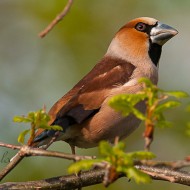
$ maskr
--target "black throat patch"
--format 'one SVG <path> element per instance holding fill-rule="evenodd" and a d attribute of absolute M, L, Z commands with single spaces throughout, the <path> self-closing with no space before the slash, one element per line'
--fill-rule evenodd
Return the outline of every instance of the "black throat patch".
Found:
<path fill-rule="evenodd" d="M 151 40 L 150 39 L 150 44 L 149 51 L 148 52 L 151 59 L 154 64 L 154 65 L 158 66 L 160 57 L 161 55 L 162 50 L 162 46 L 159 45 L 154 43 L 152 44 Z"/>

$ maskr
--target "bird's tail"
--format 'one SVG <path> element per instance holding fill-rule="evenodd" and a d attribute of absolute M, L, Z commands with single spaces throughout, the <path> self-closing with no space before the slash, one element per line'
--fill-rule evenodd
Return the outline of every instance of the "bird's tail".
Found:
<path fill-rule="evenodd" d="M 54 141 L 60 140 L 64 140 L 65 139 L 60 139 L 64 134 L 66 130 L 69 126 L 73 124 L 73 122 L 72 118 L 68 117 L 63 117 L 65 118 L 58 118 L 50 125 L 58 125 L 62 127 L 63 129 L 62 131 L 42 129 L 39 129 L 36 133 L 35 137 L 32 142 L 28 141 L 28 145 L 32 146 L 33 147 L 41 147 L 50 143 L 54 137 Z"/>

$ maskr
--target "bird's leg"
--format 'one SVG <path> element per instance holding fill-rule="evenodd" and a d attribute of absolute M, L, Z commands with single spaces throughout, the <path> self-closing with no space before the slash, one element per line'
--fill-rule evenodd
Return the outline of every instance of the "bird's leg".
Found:
<path fill-rule="evenodd" d="M 114 140 L 114 145 L 117 145 L 119 141 L 119 136 L 116 136 Z"/>
<path fill-rule="evenodd" d="M 72 154 L 75 155 L 76 154 L 75 147 L 74 145 L 69 144 L 71 149 Z M 79 177 L 80 178 L 81 171 L 77 172 L 79 173 L 75 173 L 76 177 Z M 81 190 L 83 188 L 79 187 L 78 190 Z M 76 162 L 76 160 L 73 161 Z"/>
<path fill-rule="evenodd" d="M 71 149 L 72 154 L 75 155 L 76 154 L 75 147 L 75 146 L 69 144 Z"/>

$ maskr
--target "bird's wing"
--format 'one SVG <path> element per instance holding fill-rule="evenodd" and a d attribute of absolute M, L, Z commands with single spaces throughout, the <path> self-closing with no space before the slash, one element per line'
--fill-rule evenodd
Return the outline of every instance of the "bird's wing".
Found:
<path fill-rule="evenodd" d="M 77 123 L 81 123 L 87 117 L 92 114 L 93 110 L 95 111 L 100 108 L 104 100 L 109 96 L 112 89 L 129 81 L 132 74 L 135 68 L 132 64 L 120 59 L 110 58 L 105 57 L 77 84 L 50 109 L 49 114 L 51 118 L 50 125 L 58 117 L 60 118 L 67 114 L 75 119 Z"/>
<path fill-rule="evenodd" d="M 121 59 L 108 57 L 104 57 L 84 78 L 80 81 L 66 94 L 59 100 L 55 103 L 48 113 L 51 119 L 49 123 L 50 125 L 54 124 L 58 124 L 63 126 L 65 121 L 65 117 L 72 119 L 72 123 L 81 123 L 85 120 L 91 117 L 98 112 L 103 102 L 110 94 L 112 89 L 117 87 L 118 85 L 122 85 L 126 83 L 130 80 L 132 74 L 135 69 L 135 66 Z M 43 132 L 43 129 L 39 129 L 36 135 L 37 136 Z"/>

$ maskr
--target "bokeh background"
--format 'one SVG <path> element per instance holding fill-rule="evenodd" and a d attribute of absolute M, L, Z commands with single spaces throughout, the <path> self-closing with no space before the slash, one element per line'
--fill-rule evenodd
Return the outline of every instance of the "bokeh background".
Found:
<path fill-rule="evenodd" d="M 45 104 L 48 109 L 61 97 L 99 61 L 104 54 L 112 38 L 117 30 L 128 21 L 136 17 L 145 16 L 153 17 L 176 28 L 180 32 L 177 36 L 168 42 L 163 48 L 162 56 L 160 61 L 159 82 L 159 87 L 168 90 L 182 90 L 190 93 L 189 83 L 190 85 L 190 60 L 189 56 L 190 50 L 189 44 L 190 24 L 189 20 L 190 14 L 189 8 L 190 4 L 190 0 L 161 0 L 157 1 L 149 0 L 144 1 L 140 0 L 91 0 L 75 1 L 70 13 L 44 39 L 40 39 L 37 35 L 63 8 L 66 2 L 65 0 L 48 0 L 44 1 L 24 0 L 0 0 L 0 141 L 17 144 L 17 135 L 29 126 L 20 125 L 12 122 L 13 116 L 26 114 L 30 111 L 38 110 Z M 173 160 L 182 159 L 190 153 L 189 147 L 190 137 L 185 135 L 186 123 L 190 120 L 189 113 L 185 111 L 186 105 L 190 100 L 188 99 L 183 101 L 183 106 L 170 112 L 166 113 L 168 119 L 174 123 L 173 128 L 161 129 L 156 129 L 155 138 L 151 149 L 157 156 L 157 160 Z M 38 158 L 34 157 L 25 159 L 2 181 L 21 181 L 42 179 L 66 174 L 68 165 L 72 162 L 54 158 Z M 147 190 L 151 189 L 184 190 L 189 189 L 187 187 L 166 182 L 154 181 L 150 184 L 146 185 L 138 185 L 124 178 L 119 180 L 109 187 L 110 190 L 118 188 L 122 189 Z M 143 125 L 127 139 L 127 151 L 143 150 L 143 142 L 142 136 L 143 127 Z M 0 148 L 0 170 L 6 165 L 7 159 L 11 158 L 15 153 L 15 151 L 3 148 Z M 57 142 L 49 149 L 70 152 L 68 145 L 62 142 Z M 87 150 L 77 149 L 77 154 L 90 155 L 98 155 L 97 148 Z M 85 189 L 105 189 L 102 184 L 84 188 Z"/>

